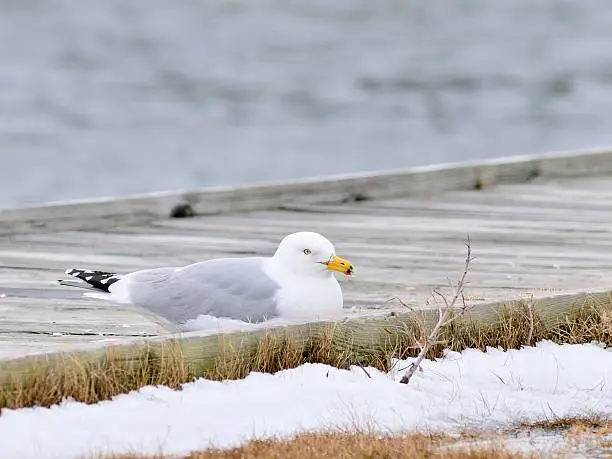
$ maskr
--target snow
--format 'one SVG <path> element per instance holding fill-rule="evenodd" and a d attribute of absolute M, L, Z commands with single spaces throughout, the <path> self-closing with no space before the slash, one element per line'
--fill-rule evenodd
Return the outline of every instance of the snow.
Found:
<path fill-rule="evenodd" d="M 218 333 L 223 332 L 242 331 L 255 330 L 259 328 L 270 327 L 277 325 L 285 325 L 290 322 L 283 318 L 273 318 L 266 321 L 265 322 L 255 323 L 246 322 L 241 320 L 205 315 L 198 315 L 197 318 L 186 321 L 181 327 L 183 329 L 189 331 L 201 331 L 216 332 Z"/>
<path fill-rule="evenodd" d="M 179 327 L 183 331 L 192 332 L 197 331 L 208 334 L 213 333 L 224 333 L 238 331 L 245 331 L 261 329 L 269 329 L 282 326 L 304 324 L 310 322 L 316 322 L 328 320 L 337 320 L 339 315 L 332 313 L 322 314 L 317 315 L 316 320 L 311 319 L 278 317 L 272 318 L 262 322 L 248 322 L 240 320 L 222 317 L 217 317 L 209 315 L 198 315 L 197 318 L 188 320 Z M 351 314 L 355 315 L 362 311 L 357 308 L 344 308 L 343 314 Z M 372 314 L 372 310 L 366 310 L 368 315 Z M 201 336 L 202 333 L 196 334 Z"/>
<path fill-rule="evenodd" d="M 202 379 L 185 385 L 179 392 L 165 387 L 147 387 L 135 392 L 118 396 L 110 401 L 89 405 L 68 401 L 50 408 L 33 408 L 3 411 L 0 417 L 0 457 L 21 458 L 69 458 L 104 453 L 126 453 L 130 452 L 180 454 L 212 446 L 231 447 L 253 438 L 291 435 L 300 431 L 336 428 L 374 428 L 386 432 L 398 432 L 419 429 L 451 431 L 464 428 L 497 428 L 507 426 L 520 420 L 533 420 L 593 413 L 612 415 L 612 352 L 596 344 L 564 345 L 542 342 L 536 346 L 504 352 L 500 350 L 449 352 L 441 359 L 423 362 L 423 372 L 417 372 L 408 386 L 399 383 L 403 370 L 411 361 L 397 361 L 393 371 L 387 374 L 368 368 L 369 377 L 360 366 L 345 371 L 321 364 L 308 364 L 272 375 L 253 372 L 244 380 L 216 382 Z"/>

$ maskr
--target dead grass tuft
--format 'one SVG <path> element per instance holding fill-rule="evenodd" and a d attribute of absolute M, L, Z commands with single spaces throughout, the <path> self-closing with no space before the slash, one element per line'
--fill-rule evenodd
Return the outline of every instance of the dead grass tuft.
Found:
<path fill-rule="evenodd" d="M 504 306 L 500 309 L 498 319 L 494 324 L 490 325 L 474 322 L 453 322 L 448 326 L 443 328 L 439 335 L 439 342 L 429 355 L 430 359 L 440 356 L 444 348 L 459 351 L 470 348 L 476 348 L 484 351 L 488 347 L 498 347 L 504 349 L 517 349 L 525 345 L 531 345 L 543 339 L 549 339 L 554 334 L 553 329 L 547 331 L 537 314 L 531 312 L 526 301 L 512 308 Z"/>
<path fill-rule="evenodd" d="M 526 430 L 530 432 L 537 430 L 552 432 L 563 437 L 567 443 L 576 451 L 581 451 L 583 457 L 612 457 L 612 441 L 609 439 L 612 434 L 612 418 L 606 414 L 591 413 L 560 418 L 556 417 L 549 419 L 532 422 L 520 422 L 514 431 Z"/>
<path fill-rule="evenodd" d="M 549 431 L 567 431 L 578 432 L 597 431 L 610 433 L 612 430 L 612 419 L 609 415 L 595 413 L 591 414 L 587 414 L 564 417 L 556 417 L 549 419 L 535 421 L 521 422 L 518 427 L 524 429 L 539 429 Z"/>
<path fill-rule="evenodd" d="M 196 372 L 191 370 L 179 350 L 178 346 L 168 343 L 160 354 L 146 350 L 136 359 L 127 363 L 110 348 L 100 361 L 85 362 L 67 355 L 58 357 L 61 359 L 55 370 L 43 366 L 33 367 L 27 377 L 21 378 L 15 377 L 0 386 L 0 410 L 4 408 L 17 408 L 37 406 L 50 406 L 69 398 L 86 403 L 93 403 L 109 399 L 118 394 L 126 393 L 148 385 L 164 385 L 177 389 L 183 384 L 196 378 Z"/>
<path fill-rule="evenodd" d="M 499 319 L 491 325 L 481 323 L 456 321 L 441 329 L 438 339 L 438 343 L 431 350 L 427 357 L 434 358 L 442 356 L 442 351 L 446 348 L 456 351 L 460 351 L 470 348 L 476 348 L 485 351 L 487 347 L 501 348 L 505 350 L 519 348 L 526 345 L 532 345 L 539 341 L 549 340 L 558 344 L 576 344 L 592 342 L 598 342 L 608 345 L 612 345 L 612 312 L 605 306 L 586 303 L 573 314 L 566 316 L 547 328 L 539 316 L 530 305 L 529 301 L 525 301 L 514 307 L 502 307 L 499 312 Z"/>
<path fill-rule="evenodd" d="M 338 345 L 335 341 L 334 327 L 328 327 L 312 337 L 299 337 L 280 334 L 267 333 L 260 337 L 253 352 L 247 353 L 240 349 L 227 350 L 218 357 L 212 367 L 204 371 L 203 375 L 209 379 L 218 380 L 227 380 L 242 379 L 252 372 L 258 372 L 275 373 L 282 370 L 293 368 L 305 363 L 317 363 L 326 364 L 339 368 L 347 368 L 364 360 L 357 357 L 351 347 L 347 345 Z M 363 364 L 383 369 L 390 369 L 390 360 L 386 352 L 371 352 Z"/>
<path fill-rule="evenodd" d="M 422 434 L 412 434 L 400 436 L 384 436 L 360 433 L 305 433 L 290 439 L 256 440 L 239 447 L 225 450 L 213 449 L 191 453 L 183 457 L 191 459 L 318 459 L 483 459 L 529 459 L 537 457 L 536 455 L 512 451 L 508 449 L 501 443 L 487 446 L 449 447 L 455 440 L 434 435 Z M 104 459 L 162 459 L 163 456 L 124 455 L 107 457 Z"/>

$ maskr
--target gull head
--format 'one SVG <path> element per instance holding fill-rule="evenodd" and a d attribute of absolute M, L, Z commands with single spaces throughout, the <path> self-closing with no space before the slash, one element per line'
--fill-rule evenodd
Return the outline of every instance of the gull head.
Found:
<path fill-rule="evenodd" d="M 297 232 L 286 236 L 280 243 L 275 253 L 273 258 L 284 266 L 284 268 L 296 274 L 323 277 L 332 276 L 334 272 L 339 272 L 349 276 L 353 274 L 354 268 L 352 263 L 336 255 L 334 246 L 330 241 L 320 234 L 313 232 Z"/>

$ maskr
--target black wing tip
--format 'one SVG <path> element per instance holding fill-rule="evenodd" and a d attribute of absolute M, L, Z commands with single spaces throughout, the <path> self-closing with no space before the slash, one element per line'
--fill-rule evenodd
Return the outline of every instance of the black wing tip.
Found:
<path fill-rule="evenodd" d="M 70 268 L 65 271 L 65 275 L 70 275 L 75 277 L 81 275 L 85 275 L 104 274 L 111 274 L 111 273 L 86 269 L 76 268 Z"/>
<path fill-rule="evenodd" d="M 102 291 L 109 292 L 109 287 L 121 278 L 118 274 L 109 272 L 76 268 L 70 268 L 65 271 L 65 274 L 79 279 Z"/>

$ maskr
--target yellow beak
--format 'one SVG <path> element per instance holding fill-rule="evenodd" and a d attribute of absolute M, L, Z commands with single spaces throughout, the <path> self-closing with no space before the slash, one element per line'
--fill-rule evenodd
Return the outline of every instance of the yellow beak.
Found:
<path fill-rule="evenodd" d="M 327 261 L 322 263 L 327 266 L 328 270 L 340 272 L 348 276 L 353 274 L 354 269 L 353 264 L 349 261 L 340 257 L 334 255 Z"/>

